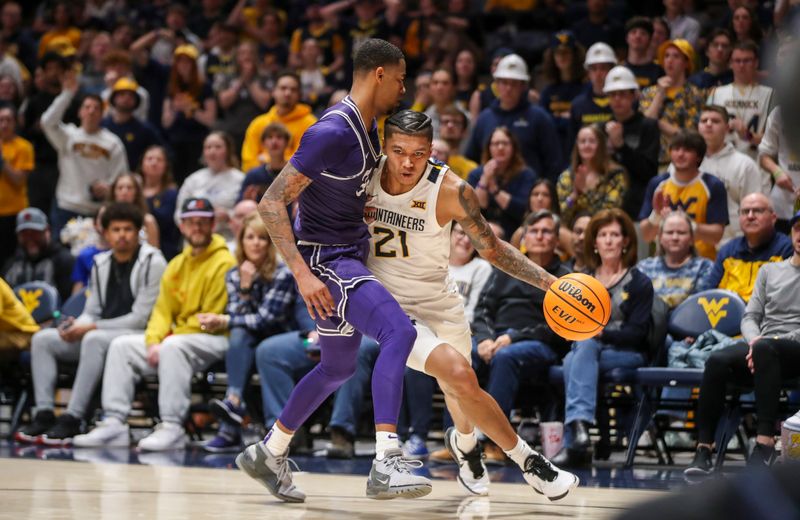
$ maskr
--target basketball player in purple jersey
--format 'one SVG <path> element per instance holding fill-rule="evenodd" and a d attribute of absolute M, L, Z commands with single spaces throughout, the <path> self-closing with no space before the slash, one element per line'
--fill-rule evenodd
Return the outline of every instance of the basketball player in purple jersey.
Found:
<path fill-rule="evenodd" d="M 367 187 L 381 151 L 375 118 L 394 109 L 404 93 L 405 61 L 401 50 L 382 39 L 365 40 L 354 57 L 354 77 L 350 94 L 331 108 L 303 135 L 300 146 L 260 201 L 259 210 L 272 239 L 296 279 L 298 289 L 318 326 L 322 361 L 296 385 L 279 419 L 262 442 L 251 445 L 236 457 L 237 466 L 266 487 L 275 497 L 288 502 L 304 502 L 305 494 L 293 485 L 287 457 L 291 437 L 313 411 L 354 372 L 362 333 L 377 340 L 382 347 L 373 372 L 372 387 L 376 428 L 376 455 L 367 483 L 367 497 L 383 499 L 399 497 L 414 498 L 431 492 L 430 480 L 410 473 L 414 462 L 403 459 L 396 433 L 405 364 L 416 338 L 416 330 L 397 302 L 366 268 L 370 235 L 363 219 Z M 300 204 L 293 231 L 285 206 L 298 198 Z"/>

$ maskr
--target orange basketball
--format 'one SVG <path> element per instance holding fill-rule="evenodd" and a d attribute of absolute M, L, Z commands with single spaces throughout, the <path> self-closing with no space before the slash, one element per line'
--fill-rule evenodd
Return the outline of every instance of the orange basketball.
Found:
<path fill-rule="evenodd" d="M 583 273 L 570 273 L 560 278 L 551 285 L 545 295 L 543 304 L 546 321 L 553 331 L 565 339 L 575 341 L 591 338 L 600 332 L 610 319 L 611 309 L 611 303 L 609 294 L 605 287 L 596 279 Z"/>

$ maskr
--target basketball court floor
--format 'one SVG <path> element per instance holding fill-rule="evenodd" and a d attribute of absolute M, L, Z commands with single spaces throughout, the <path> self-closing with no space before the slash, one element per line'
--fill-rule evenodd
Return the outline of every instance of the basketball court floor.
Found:
<path fill-rule="evenodd" d="M 412 500 L 373 501 L 364 496 L 365 480 L 372 460 L 368 454 L 344 461 L 335 461 L 316 456 L 303 456 L 294 458 L 303 471 L 296 474 L 296 483 L 309 495 L 305 504 L 284 504 L 277 501 L 262 487 L 239 472 L 233 464 L 234 454 L 212 455 L 195 448 L 171 452 L 143 454 L 131 449 L 85 449 L 51 448 L 5 443 L 0 446 L 0 519 L 182 519 L 191 520 L 228 518 L 243 519 L 378 519 L 411 518 L 418 520 L 451 518 L 481 520 L 493 518 L 512 519 L 611 519 L 635 504 L 685 486 L 678 467 L 667 469 L 649 465 L 630 470 L 621 469 L 618 464 L 599 463 L 595 468 L 579 471 L 582 485 L 565 499 L 551 503 L 524 484 L 516 466 L 489 467 L 493 483 L 490 497 L 465 498 L 455 481 L 455 465 L 426 464 L 425 469 L 434 479 L 434 491 L 425 498 Z"/>

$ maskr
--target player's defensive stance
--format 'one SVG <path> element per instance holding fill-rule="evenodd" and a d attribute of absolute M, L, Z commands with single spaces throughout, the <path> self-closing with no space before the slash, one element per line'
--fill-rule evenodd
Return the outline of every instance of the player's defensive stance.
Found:
<path fill-rule="evenodd" d="M 379 162 L 369 187 L 365 217 L 372 235 L 368 267 L 396 299 L 415 325 L 418 337 L 406 364 L 437 378 L 456 426 L 445 433 L 445 445 L 460 465 L 458 481 L 468 492 L 479 495 L 487 494 L 489 480 L 474 430 L 475 424 L 521 468 L 525 479 L 534 489 L 551 500 L 562 498 L 579 483 L 577 476 L 556 467 L 519 437 L 494 399 L 480 388 L 470 361 L 471 345 L 470 328 L 465 316 L 462 300 L 448 275 L 451 224 L 454 220 L 460 224 L 481 256 L 506 273 L 546 291 L 555 278 L 508 243 L 497 239 L 481 214 L 478 199 L 472 188 L 446 167 L 430 161 L 432 130 L 430 118 L 422 113 L 406 110 L 393 114 L 385 123 L 385 155 Z"/>
<path fill-rule="evenodd" d="M 263 442 L 254 443 L 236 457 L 237 466 L 266 487 L 275 497 L 288 502 L 304 502 L 305 494 L 294 486 L 287 456 L 291 437 L 313 411 L 354 372 L 362 333 L 377 340 L 381 348 L 373 373 L 372 388 L 376 429 L 376 455 L 367 484 L 367 496 L 372 498 L 419 497 L 431 492 L 430 480 L 410 473 L 414 463 L 403 459 L 396 433 L 405 364 L 416 337 L 416 330 L 391 294 L 370 273 L 365 264 L 370 245 L 368 228 L 363 219 L 367 187 L 381 151 L 375 118 L 394 109 L 404 92 L 405 62 L 401 50 L 384 40 L 370 39 L 364 42 L 354 56 L 354 77 L 350 95 L 329 109 L 302 137 L 300 147 L 268 189 L 258 208 L 274 243 L 296 278 L 298 289 L 316 323 L 320 338 L 321 362 L 296 385 L 281 415 Z M 299 198 L 299 210 L 293 231 L 285 205 Z"/>

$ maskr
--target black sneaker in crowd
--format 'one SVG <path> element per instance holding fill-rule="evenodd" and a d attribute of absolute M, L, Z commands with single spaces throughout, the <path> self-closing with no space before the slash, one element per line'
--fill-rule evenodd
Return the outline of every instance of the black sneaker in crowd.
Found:
<path fill-rule="evenodd" d="M 774 447 L 765 445 L 760 443 L 756 443 L 747 461 L 748 468 L 761 468 L 770 467 L 775 457 L 775 451 Z"/>
<path fill-rule="evenodd" d="M 56 423 L 41 436 L 41 442 L 46 445 L 57 446 L 71 444 L 73 437 L 82 433 L 81 430 L 81 420 L 68 413 L 64 413 L 57 418 Z"/>
<path fill-rule="evenodd" d="M 684 470 L 684 475 L 688 477 L 706 477 L 712 474 L 713 470 L 711 451 L 708 447 L 703 446 L 697 448 L 694 458 L 690 465 Z"/>
<path fill-rule="evenodd" d="M 39 437 L 52 427 L 56 421 L 54 414 L 52 410 L 43 410 L 36 413 L 31 423 L 18 430 L 14 435 L 15 440 L 19 442 L 32 443 L 36 443 L 39 439 Z"/>
<path fill-rule="evenodd" d="M 330 431 L 331 435 L 330 443 L 326 451 L 327 458 L 336 459 L 351 459 L 354 455 L 354 444 L 352 436 L 345 430 L 338 427 L 331 427 Z"/>

